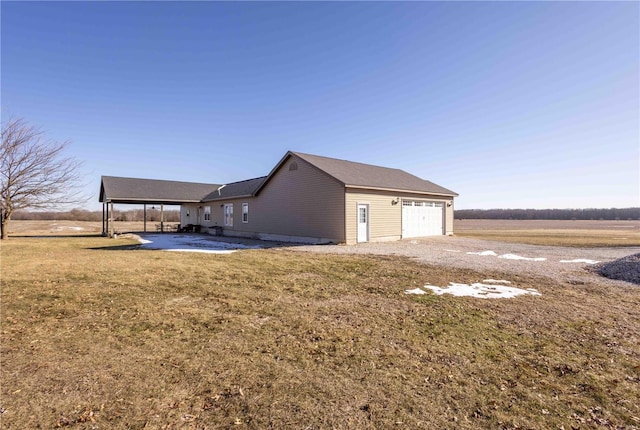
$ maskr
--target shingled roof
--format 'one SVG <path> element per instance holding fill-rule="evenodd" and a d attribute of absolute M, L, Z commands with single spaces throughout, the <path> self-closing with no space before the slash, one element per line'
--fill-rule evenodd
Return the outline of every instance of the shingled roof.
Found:
<path fill-rule="evenodd" d="M 342 183 L 347 187 L 399 191 L 415 192 L 449 196 L 458 196 L 455 192 L 429 181 L 425 180 L 399 169 L 383 167 L 320 156 L 289 151 L 272 171 L 260 188 L 262 188 L 288 158 L 294 155 L 312 165 Z"/>
<path fill-rule="evenodd" d="M 262 177 L 221 185 L 218 189 L 204 197 L 202 201 L 208 201 L 233 198 L 246 197 L 253 196 L 255 192 L 262 184 L 267 177 Z"/>
<path fill-rule="evenodd" d="M 106 176 L 102 176 L 99 202 L 110 201 L 116 203 L 136 204 L 140 203 L 159 204 L 182 204 L 254 196 L 262 189 L 289 158 L 295 156 L 313 166 L 348 187 L 394 191 L 401 191 L 448 196 L 457 196 L 458 194 L 441 186 L 408 173 L 402 170 L 289 151 L 274 168 L 269 175 L 257 178 L 226 184 L 211 184 Z"/>
<path fill-rule="evenodd" d="M 209 184 L 160 180 L 105 176 L 102 175 L 99 202 L 110 201 L 116 203 L 137 204 L 141 203 L 158 204 L 177 204 L 199 202 L 206 196 L 216 190 L 221 185 L 217 184 Z"/>

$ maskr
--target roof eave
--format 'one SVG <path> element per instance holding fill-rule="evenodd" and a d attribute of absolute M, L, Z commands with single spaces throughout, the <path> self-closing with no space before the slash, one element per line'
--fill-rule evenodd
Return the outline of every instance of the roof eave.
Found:
<path fill-rule="evenodd" d="M 212 202 L 218 201 L 235 199 L 248 198 L 254 197 L 254 195 L 252 194 L 243 194 L 245 195 L 229 196 L 224 196 L 218 197 L 211 199 L 204 199 L 200 201 L 201 203 Z"/>
<path fill-rule="evenodd" d="M 124 197 L 122 198 L 110 198 L 106 200 L 100 200 L 100 202 L 105 203 L 110 203 L 110 202 L 122 204 L 167 204 L 176 205 L 190 203 L 200 203 L 200 200 L 192 199 L 187 200 L 185 199 L 151 199 L 129 198 Z"/>
<path fill-rule="evenodd" d="M 360 189 L 380 191 L 390 192 L 407 193 L 419 194 L 439 196 L 450 197 L 456 197 L 460 195 L 456 193 L 444 193 L 428 191 L 424 191 L 408 189 L 399 189 L 391 188 L 377 187 L 357 185 L 350 185 L 348 184 L 344 186 L 347 188 Z"/>

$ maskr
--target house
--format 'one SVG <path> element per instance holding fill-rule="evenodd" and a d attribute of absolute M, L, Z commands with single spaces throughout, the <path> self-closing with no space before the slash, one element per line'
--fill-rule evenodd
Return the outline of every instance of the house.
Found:
<path fill-rule="evenodd" d="M 173 183 L 165 184 L 171 191 L 154 188 L 146 191 L 134 181 L 151 181 L 124 178 L 103 177 L 100 202 L 120 202 L 105 191 L 105 178 L 109 182 L 121 179 L 120 187 L 126 188 L 126 181 L 130 181 L 140 189 L 137 195 L 140 199 L 157 204 L 181 204 L 181 225 L 198 224 L 203 231 L 233 236 L 296 242 L 353 244 L 360 242 L 397 240 L 403 238 L 453 234 L 453 201 L 457 193 L 401 170 L 288 151 L 267 176 L 228 184 L 195 184 L 189 193 L 180 194 L 179 189 L 189 188 L 188 183 Z M 118 198 L 122 199 L 125 193 L 122 189 Z M 127 203 L 136 200 L 130 196 Z"/>

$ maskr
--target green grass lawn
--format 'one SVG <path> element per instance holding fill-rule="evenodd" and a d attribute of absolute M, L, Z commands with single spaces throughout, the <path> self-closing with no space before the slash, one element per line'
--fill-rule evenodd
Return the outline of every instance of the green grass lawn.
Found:
<path fill-rule="evenodd" d="M 228 255 L 195 254 L 123 249 L 134 243 L 125 239 L 74 237 L 45 239 L 15 238 L 2 242 L 1 336 L 1 427 L 8 429 L 45 428 L 173 429 L 358 428 L 640 428 L 640 288 L 561 284 L 496 272 L 478 273 L 467 270 L 421 265 L 407 258 L 309 254 L 276 250 L 246 251 Z M 509 279 L 518 287 L 538 289 L 543 295 L 493 301 L 433 295 L 407 296 L 403 292 L 426 284 L 446 285 L 450 282 L 475 282 L 486 278 Z"/>

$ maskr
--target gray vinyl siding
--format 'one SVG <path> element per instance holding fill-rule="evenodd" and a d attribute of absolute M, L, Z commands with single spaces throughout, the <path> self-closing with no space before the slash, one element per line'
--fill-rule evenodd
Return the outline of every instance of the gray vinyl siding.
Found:
<path fill-rule="evenodd" d="M 203 203 L 202 206 L 212 205 L 211 223 L 201 222 L 203 226 L 215 225 L 223 226 L 225 232 L 230 235 L 236 232 L 248 235 L 270 234 L 284 236 L 314 238 L 336 242 L 345 242 L 344 208 L 345 202 L 344 185 L 335 180 L 302 159 L 293 156 L 283 164 L 257 196 L 225 200 L 219 200 Z M 224 216 L 223 207 L 224 203 L 233 203 L 234 226 L 230 227 L 224 226 Z M 242 223 L 242 203 L 249 203 L 249 223 Z M 290 170 L 290 166 L 295 161 L 297 170 Z"/>
<path fill-rule="evenodd" d="M 443 202 L 445 210 L 444 223 L 444 234 L 453 234 L 453 196 L 440 196 L 418 191 L 410 192 L 368 189 L 354 186 L 349 187 L 296 154 L 291 154 L 281 161 L 255 196 L 236 197 L 220 200 L 213 200 L 195 204 L 185 204 L 182 208 L 182 224 L 198 224 L 203 226 L 203 232 L 214 232 L 206 227 L 222 226 L 225 234 L 261 238 L 276 236 L 293 240 L 300 238 L 351 244 L 357 243 L 357 205 L 369 204 L 369 241 L 399 240 L 402 236 L 402 199 Z M 224 226 L 224 204 L 233 203 L 233 226 Z M 242 223 L 242 203 L 249 203 L 249 223 Z M 203 219 L 205 206 L 211 206 L 211 218 L 208 222 Z M 185 217 L 187 208 L 190 210 L 190 218 Z M 297 168 L 291 169 L 293 162 Z"/>
<path fill-rule="evenodd" d="M 183 204 L 181 207 L 181 220 L 180 224 L 183 226 L 190 224 L 197 225 L 201 224 L 203 221 L 203 209 L 198 208 L 203 205 L 199 203 L 196 204 Z M 189 216 L 186 214 L 189 213 Z"/>
<path fill-rule="evenodd" d="M 382 191 L 355 189 L 348 188 L 346 192 L 345 212 L 346 226 L 346 244 L 353 244 L 357 243 L 357 207 L 359 203 L 369 204 L 369 240 L 373 242 L 378 241 L 397 240 L 402 237 L 402 199 L 412 199 L 426 201 L 445 202 L 445 234 L 453 234 L 453 204 L 449 208 L 446 203 L 452 203 L 454 198 L 401 192 L 393 193 Z M 401 199 L 398 204 L 392 204 L 397 198 Z"/>
<path fill-rule="evenodd" d="M 223 226 L 223 209 L 220 202 L 205 202 L 207 203 L 187 204 L 181 205 L 181 220 L 180 224 L 183 226 L 190 224 L 199 225 L 205 228 L 202 232 L 207 232 L 206 228 L 213 226 Z M 211 206 L 211 216 L 209 221 L 204 219 L 205 206 Z M 186 215 L 188 210 L 189 216 Z M 234 206 L 234 212 L 235 210 L 235 204 Z"/>

